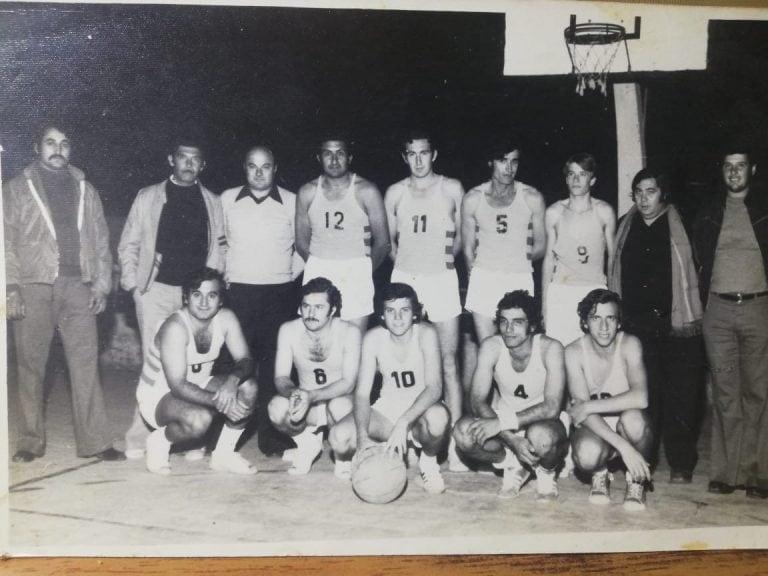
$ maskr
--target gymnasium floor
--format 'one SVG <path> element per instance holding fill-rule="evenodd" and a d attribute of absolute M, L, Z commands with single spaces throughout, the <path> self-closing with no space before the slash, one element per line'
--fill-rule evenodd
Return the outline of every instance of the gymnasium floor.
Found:
<path fill-rule="evenodd" d="M 326 443 L 324 454 L 307 477 L 289 477 L 287 463 L 260 455 L 254 437 L 240 451 L 259 466 L 256 476 L 242 477 L 211 472 L 206 461 L 191 463 L 176 455 L 172 457 L 173 474 L 167 478 L 145 472 L 143 460 L 111 463 L 75 458 L 68 383 L 63 366 L 54 362 L 50 370 L 47 410 L 48 449 L 44 457 L 26 465 L 10 464 L 10 548 L 14 553 L 187 555 L 332 553 L 336 554 L 391 553 L 527 552 L 561 550 L 617 550 L 696 548 L 712 546 L 714 537 L 723 537 L 728 546 L 767 546 L 768 502 L 748 500 L 742 491 L 726 497 L 706 493 L 707 437 L 701 438 L 702 458 L 691 486 L 668 485 L 668 467 L 663 460 L 656 474 L 655 491 L 648 495 L 648 509 L 643 513 L 627 513 L 621 508 L 624 486 L 623 475 L 617 474 L 610 507 L 600 508 L 587 504 L 587 486 L 573 477 L 560 480 L 560 500 L 551 506 L 535 502 L 533 482 L 513 501 L 495 496 L 501 479 L 489 473 L 444 473 L 448 492 L 438 496 L 423 492 L 415 469 L 409 470 L 409 485 L 401 499 L 384 506 L 365 504 L 354 495 L 349 484 L 335 479 Z M 110 370 L 102 372 L 109 415 L 117 436 L 128 427 L 133 405 L 132 396 L 137 376 L 136 372 Z M 14 447 L 15 386 L 9 381 L 11 455 Z M 763 527 L 735 531 L 730 526 Z M 697 528 L 726 528 L 702 533 Z M 547 538 L 540 535 L 571 533 Z"/>

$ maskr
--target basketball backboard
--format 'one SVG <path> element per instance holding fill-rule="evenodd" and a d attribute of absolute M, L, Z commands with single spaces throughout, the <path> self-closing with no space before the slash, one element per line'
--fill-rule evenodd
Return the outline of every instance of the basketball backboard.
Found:
<path fill-rule="evenodd" d="M 702 70 L 707 68 L 708 25 L 711 19 L 730 20 L 766 19 L 765 9 L 679 6 L 608 2 L 532 1 L 512 2 L 506 13 L 506 37 L 504 74 L 510 76 L 531 76 L 567 74 L 573 72 L 563 32 L 570 24 L 571 15 L 575 15 L 578 23 L 608 23 L 623 25 L 628 33 L 633 31 L 636 16 L 642 19 L 640 38 L 627 40 L 627 52 L 620 46 L 608 71 L 614 73 L 628 72 L 630 63 L 632 72 Z"/>

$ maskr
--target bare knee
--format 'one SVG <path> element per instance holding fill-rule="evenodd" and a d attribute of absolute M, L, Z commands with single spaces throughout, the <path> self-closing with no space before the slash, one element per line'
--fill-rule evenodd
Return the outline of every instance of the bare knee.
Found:
<path fill-rule="evenodd" d="M 327 406 L 327 412 L 330 422 L 338 422 L 353 411 L 353 403 L 351 397 L 347 395 L 334 398 L 328 401 Z"/>
<path fill-rule="evenodd" d="M 348 456 L 352 454 L 356 447 L 356 433 L 354 421 L 350 420 L 346 420 L 330 428 L 328 435 L 328 441 L 334 453 L 340 456 Z"/>
<path fill-rule="evenodd" d="M 605 443 L 598 437 L 594 435 L 589 435 L 580 430 L 575 430 L 572 438 L 573 456 L 574 463 L 578 469 L 588 473 L 594 472 L 602 468 L 607 461 L 610 451 Z"/>
<path fill-rule="evenodd" d="M 564 426 L 560 421 L 556 419 L 546 420 L 533 423 L 526 429 L 526 437 L 530 442 L 541 459 L 560 459 L 564 457 L 567 450 L 567 438 Z"/>
<path fill-rule="evenodd" d="M 621 435 L 634 444 L 646 441 L 650 437 L 651 431 L 650 422 L 646 412 L 639 410 L 629 410 L 622 413 L 617 426 L 617 430 Z"/>
<path fill-rule="evenodd" d="M 255 407 L 258 396 L 258 385 L 254 379 L 249 379 L 238 386 L 238 400 L 242 401 L 249 408 L 249 416 Z"/>
<path fill-rule="evenodd" d="M 288 399 L 282 396 L 276 395 L 270 401 L 268 405 L 268 413 L 270 421 L 277 426 L 284 426 L 286 422 L 288 413 L 289 403 Z"/>
<path fill-rule="evenodd" d="M 473 418 L 469 417 L 462 417 L 455 425 L 453 429 L 453 437 L 455 441 L 457 450 L 464 452 L 468 452 L 474 449 L 476 446 L 475 442 L 469 432 L 469 425 L 473 422 Z"/>
<path fill-rule="evenodd" d="M 450 419 L 450 415 L 446 407 L 442 403 L 437 403 L 428 408 L 418 421 L 418 431 L 423 438 L 427 440 L 434 439 L 438 439 L 444 436 L 449 425 Z"/>
<path fill-rule="evenodd" d="M 185 413 L 183 419 L 179 422 L 184 432 L 186 439 L 194 439 L 199 438 L 205 435 L 211 426 L 213 419 L 213 415 L 211 411 L 201 408 L 189 410 Z"/>

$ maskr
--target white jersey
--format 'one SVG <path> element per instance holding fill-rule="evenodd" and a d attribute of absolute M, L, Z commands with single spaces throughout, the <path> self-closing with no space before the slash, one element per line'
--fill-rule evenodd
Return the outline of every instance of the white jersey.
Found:
<path fill-rule="evenodd" d="M 607 398 L 619 395 L 629 391 L 629 382 L 624 364 L 621 357 L 621 345 L 624 332 L 620 331 L 617 335 L 616 340 L 616 345 L 608 374 L 603 382 L 598 384 L 595 380 L 588 355 L 586 349 L 586 339 L 590 337 L 587 335 L 583 336 L 581 342 L 584 370 L 591 399 L 596 399 Z"/>
<path fill-rule="evenodd" d="M 405 411 L 410 407 L 425 388 L 424 358 L 420 345 L 419 325 L 414 323 L 412 330 L 411 345 L 408 347 L 406 357 L 402 359 L 398 358 L 396 346 L 385 329 L 378 353 L 378 369 L 382 376 L 382 385 L 380 399 L 373 405 L 384 404 L 395 404 Z"/>
<path fill-rule="evenodd" d="M 513 367 L 511 358 L 501 336 L 497 335 L 492 337 L 500 341 L 499 354 L 494 367 L 494 379 L 499 389 L 494 390 L 491 406 L 497 414 L 517 413 L 530 407 L 539 404 L 543 401 L 546 383 L 547 373 L 541 353 L 541 335 L 537 334 L 533 336 L 531 353 L 527 366 L 523 371 L 519 372 Z"/>

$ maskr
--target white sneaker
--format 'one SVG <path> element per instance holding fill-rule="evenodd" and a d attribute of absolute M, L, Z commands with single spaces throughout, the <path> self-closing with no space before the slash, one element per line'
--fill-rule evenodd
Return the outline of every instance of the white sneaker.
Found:
<path fill-rule="evenodd" d="M 498 493 L 499 496 L 503 498 L 516 498 L 519 494 L 522 487 L 529 478 L 531 473 L 527 468 L 521 466 L 517 467 L 507 468 L 503 469 L 503 474 L 502 485 Z"/>
<path fill-rule="evenodd" d="M 439 494 L 445 492 L 446 488 L 444 480 L 441 474 L 439 465 L 435 456 L 429 457 L 422 452 L 419 462 L 420 473 L 423 484 L 424 490 L 432 494 Z"/>
<path fill-rule="evenodd" d="M 610 483 L 613 478 L 606 468 L 605 470 L 593 473 L 591 483 L 592 484 L 588 500 L 590 504 L 599 505 L 606 505 L 610 504 Z"/>
<path fill-rule="evenodd" d="M 171 443 L 165 436 L 165 430 L 164 429 L 157 429 L 148 435 L 146 442 L 146 467 L 150 472 L 161 475 L 169 475 L 171 471 L 169 460 L 170 454 Z"/>
<path fill-rule="evenodd" d="M 338 459 L 335 460 L 334 471 L 334 476 L 339 479 L 347 481 L 351 479 L 352 465 L 352 461 L 350 460 L 343 461 Z"/>
<path fill-rule="evenodd" d="M 206 448 L 199 448 L 197 449 L 189 450 L 185 452 L 184 457 L 186 461 L 190 462 L 194 462 L 199 461 L 205 458 L 206 452 Z"/>
<path fill-rule="evenodd" d="M 143 458 L 145 455 L 145 449 L 139 448 L 132 448 L 131 449 L 127 449 L 124 453 L 127 459 L 134 460 Z"/>
<path fill-rule="evenodd" d="M 246 459 L 236 452 L 223 452 L 215 451 L 211 453 L 210 468 L 215 471 L 222 472 L 227 472 L 240 475 L 252 475 L 257 473 L 257 468 Z"/>
<path fill-rule="evenodd" d="M 627 483 L 624 497 L 623 508 L 628 511 L 635 512 L 644 511 L 646 508 L 646 486 L 644 482 L 635 482 L 629 474 L 627 474 L 626 479 Z"/>
<path fill-rule="evenodd" d="M 321 453 L 323 445 L 323 439 L 322 434 L 316 434 L 303 431 L 302 435 L 293 438 L 297 441 L 298 446 L 292 460 L 293 466 L 287 471 L 291 475 L 304 475 L 308 474 L 314 462 Z M 304 434 L 306 435 L 300 438 Z"/>
<path fill-rule="evenodd" d="M 557 500 L 559 494 L 558 489 L 555 470 L 548 470 L 540 466 L 536 467 L 537 492 L 536 497 L 537 501 L 545 503 Z"/>
<path fill-rule="evenodd" d="M 297 451 L 297 448 L 288 448 L 283 451 L 282 460 L 282 461 L 287 462 L 293 462 L 294 459 Z"/>

